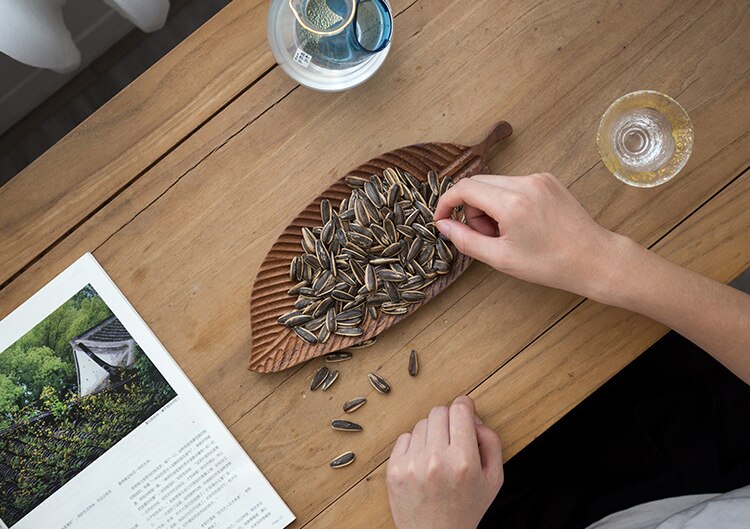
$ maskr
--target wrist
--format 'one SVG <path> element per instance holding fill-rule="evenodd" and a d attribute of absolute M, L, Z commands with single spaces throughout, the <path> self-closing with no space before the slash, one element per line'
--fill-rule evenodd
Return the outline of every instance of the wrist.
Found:
<path fill-rule="evenodd" d="M 643 270 L 649 251 L 628 237 L 610 231 L 606 231 L 594 265 L 591 280 L 583 294 L 588 298 L 600 303 L 622 307 L 627 305 L 627 298 L 634 294 L 634 290 L 638 287 L 638 278 Z"/>

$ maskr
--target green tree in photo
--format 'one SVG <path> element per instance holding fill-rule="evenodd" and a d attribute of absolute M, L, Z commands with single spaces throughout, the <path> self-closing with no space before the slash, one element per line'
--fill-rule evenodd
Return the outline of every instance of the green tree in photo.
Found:
<path fill-rule="evenodd" d="M 45 387 L 54 392 L 63 401 L 67 395 L 77 392 L 75 366 L 69 341 L 112 315 L 111 311 L 91 286 L 87 285 L 11 346 L 0 354 L 0 430 L 14 421 L 37 414 L 47 408 L 40 398 Z"/>
<path fill-rule="evenodd" d="M 5 420 L 11 417 L 19 411 L 22 406 L 20 403 L 23 402 L 25 393 L 24 388 L 18 385 L 10 378 L 7 375 L 0 373 L 0 409 L 4 410 L 7 417 L 0 417 L 0 429 L 7 427 Z"/>

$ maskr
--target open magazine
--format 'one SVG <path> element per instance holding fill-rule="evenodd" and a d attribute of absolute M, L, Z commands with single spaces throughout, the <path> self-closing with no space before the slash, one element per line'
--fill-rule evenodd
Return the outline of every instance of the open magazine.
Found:
<path fill-rule="evenodd" d="M 292 513 L 90 253 L 85 255 L 0 322 L 0 528 L 25 529 L 254 529 L 283 528 L 295 519 Z"/>

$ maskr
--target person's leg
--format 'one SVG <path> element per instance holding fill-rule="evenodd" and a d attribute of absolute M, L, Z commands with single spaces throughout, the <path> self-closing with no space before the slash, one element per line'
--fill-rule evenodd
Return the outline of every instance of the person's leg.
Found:
<path fill-rule="evenodd" d="M 671 332 L 507 463 L 505 484 L 480 526 L 484 528 L 582 528 L 611 513 L 648 501 L 680 495 L 728 491 L 750 483 L 750 388 L 697 347 L 675 333 Z"/>

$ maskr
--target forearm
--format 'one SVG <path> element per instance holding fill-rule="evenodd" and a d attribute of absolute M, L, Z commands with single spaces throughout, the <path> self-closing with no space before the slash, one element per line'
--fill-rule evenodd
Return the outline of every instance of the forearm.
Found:
<path fill-rule="evenodd" d="M 605 258 L 598 284 L 591 289 L 590 296 L 597 301 L 639 313 L 665 324 L 701 347 L 746 382 L 750 384 L 750 295 L 717 282 L 667 261 L 625 237 L 614 236 L 612 253 Z"/>

